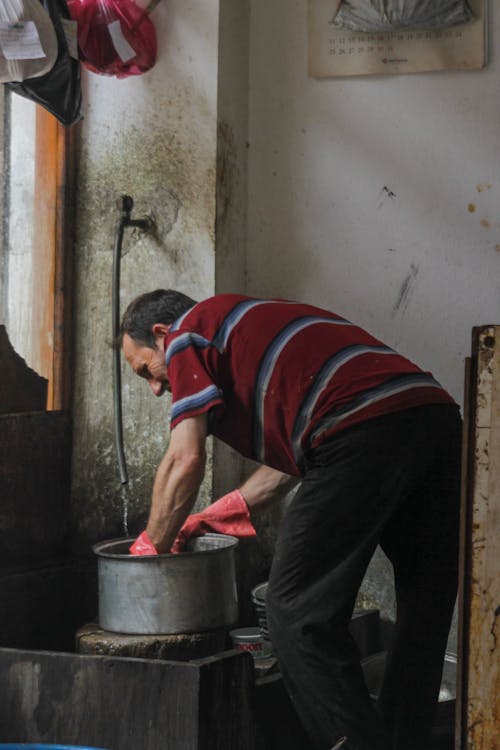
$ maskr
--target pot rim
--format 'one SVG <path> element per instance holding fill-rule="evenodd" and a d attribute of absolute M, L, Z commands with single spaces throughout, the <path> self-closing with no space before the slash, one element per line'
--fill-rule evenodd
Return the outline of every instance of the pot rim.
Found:
<path fill-rule="evenodd" d="M 172 558 L 181 559 L 184 557 L 190 557 L 204 555 L 211 555 L 226 550 L 234 549 L 238 544 L 238 540 L 235 536 L 210 532 L 200 536 L 211 538 L 223 538 L 230 541 L 222 546 L 211 549 L 186 551 L 181 553 L 161 553 L 154 555 L 131 555 L 128 553 L 116 553 L 105 551 L 106 547 L 119 543 L 124 544 L 131 544 L 135 541 L 135 537 L 119 537 L 98 542 L 92 546 L 92 550 L 98 557 L 115 560 L 126 560 L 140 563 L 155 560 L 159 560 L 167 558 L 172 559 Z"/>

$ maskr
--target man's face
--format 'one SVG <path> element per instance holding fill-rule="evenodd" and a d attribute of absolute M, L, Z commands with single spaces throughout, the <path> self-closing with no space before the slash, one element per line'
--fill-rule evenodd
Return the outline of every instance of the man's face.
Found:
<path fill-rule="evenodd" d="M 170 384 L 168 380 L 164 349 L 163 336 L 159 334 L 156 338 L 157 349 L 154 349 L 137 342 L 127 334 L 124 334 L 122 344 L 124 356 L 136 374 L 146 379 L 154 395 L 159 397 L 166 391 L 170 391 Z"/>

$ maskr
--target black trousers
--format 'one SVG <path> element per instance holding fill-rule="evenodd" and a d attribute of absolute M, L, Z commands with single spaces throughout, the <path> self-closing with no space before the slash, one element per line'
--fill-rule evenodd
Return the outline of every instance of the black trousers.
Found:
<path fill-rule="evenodd" d="M 457 590 L 461 425 L 458 406 L 431 405 L 384 416 L 346 430 L 324 444 L 309 457 L 306 474 L 282 522 L 269 581 L 266 607 L 271 638 L 290 697 L 315 748 L 328 750 L 343 736 L 349 737 L 343 750 L 426 750 L 438 697 L 444 656 Z M 379 543 L 394 567 L 397 619 L 379 700 L 375 709 L 364 684 L 358 651 L 348 630 L 357 594 L 368 564 Z"/>

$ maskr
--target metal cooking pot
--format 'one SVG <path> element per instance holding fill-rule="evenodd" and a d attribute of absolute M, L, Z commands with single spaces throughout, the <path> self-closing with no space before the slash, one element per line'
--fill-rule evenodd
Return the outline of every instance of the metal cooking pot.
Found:
<path fill-rule="evenodd" d="M 105 630 L 129 634 L 172 634 L 200 632 L 233 625 L 237 621 L 238 613 L 234 553 L 238 540 L 231 536 L 210 533 L 190 540 L 186 552 L 179 554 L 162 554 L 155 556 L 134 556 L 127 553 L 134 538 L 107 540 L 94 545 L 93 549 L 98 558 L 99 605 L 99 626 Z"/>

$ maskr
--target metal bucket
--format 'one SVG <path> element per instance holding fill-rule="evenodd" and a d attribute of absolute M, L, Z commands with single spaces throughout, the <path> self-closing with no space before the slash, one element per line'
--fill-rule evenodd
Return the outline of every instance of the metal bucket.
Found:
<path fill-rule="evenodd" d="M 382 683 L 387 655 L 386 651 L 373 654 L 362 660 L 361 664 L 363 669 L 364 676 L 367 687 L 372 698 L 376 700 L 378 697 Z M 457 666 L 457 658 L 456 654 L 446 651 L 443 667 L 442 680 L 439 695 L 439 703 L 455 700 L 456 692 Z"/>
<path fill-rule="evenodd" d="M 445 656 L 438 702 L 434 719 L 433 732 L 433 737 L 439 747 L 452 747 L 454 734 L 457 672 L 457 655 L 447 651 Z M 383 651 L 371 655 L 361 661 L 365 679 L 371 698 L 375 701 L 378 697 L 382 683 L 386 660 L 387 652 Z"/>
<path fill-rule="evenodd" d="M 99 603 L 99 626 L 105 630 L 127 634 L 172 634 L 201 632 L 234 625 L 238 617 L 234 551 L 239 541 L 235 537 L 217 534 L 208 534 L 190 540 L 186 553 L 178 554 L 162 554 L 155 556 L 134 556 L 127 553 L 134 539 L 117 539 L 100 542 L 92 547 L 98 558 Z"/>

